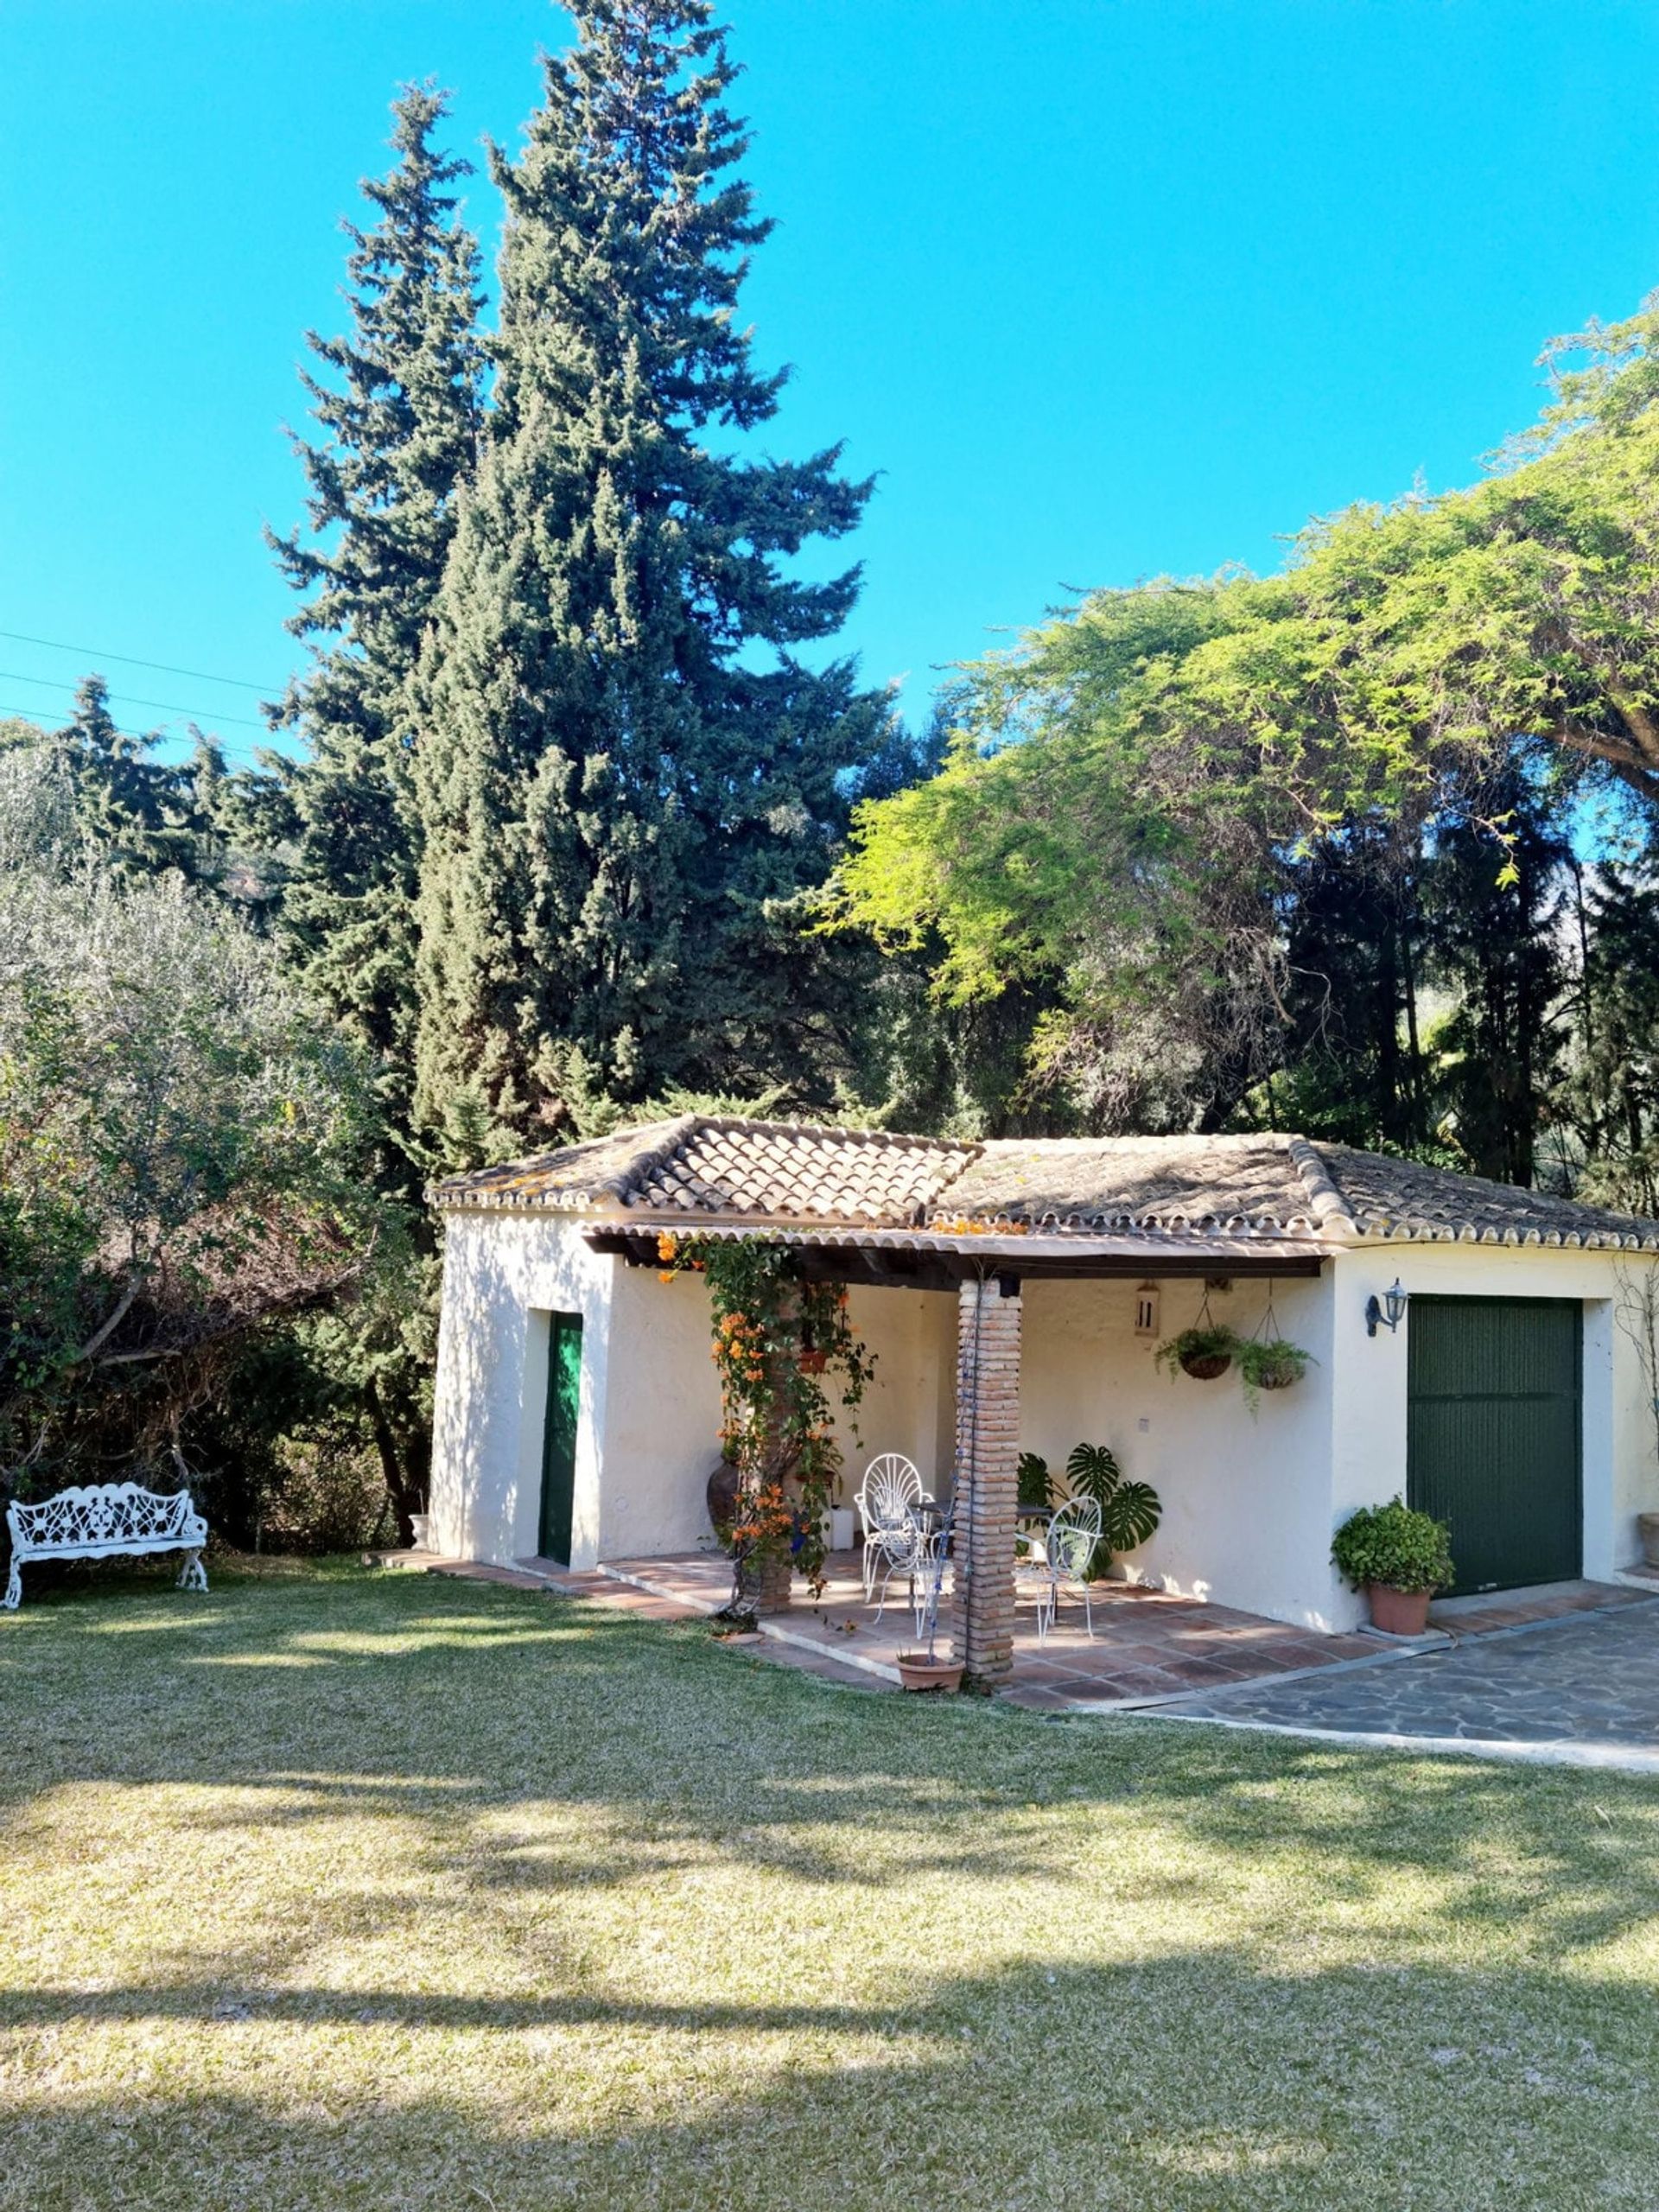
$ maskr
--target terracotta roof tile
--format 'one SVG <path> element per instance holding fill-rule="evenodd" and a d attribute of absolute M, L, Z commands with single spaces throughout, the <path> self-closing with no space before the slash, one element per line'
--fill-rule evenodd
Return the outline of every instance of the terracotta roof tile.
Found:
<path fill-rule="evenodd" d="M 817 1126 L 690 1115 L 614 1133 L 532 1160 L 448 1179 L 431 1193 L 440 1207 L 599 1209 L 651 1215 L 893 1229 L 918 1226 L 948 1236 L 956 1223 L 1076 1235 L 1298 1240 L 1334 1243 L 1402 1238 L 1659 1249 L 1659 1224 L 1399 1160 L 1277 1133 L 970 1143 Z"/>
<path fill-rule="evenodd" d="M 1518 1243 L 1646 1246 L 1659 1241 L 1659 1222 L 1584 1205 L 1568 1198 L 1329 1144 L 1315 1147 L 1360 1232 L 1367 1236 Z"/>
<path fill-rule="evenodd" d="M 972 1145 L 861 1130 L 694 1116 L 630 1130 L 518 1165 L 480 1171 L 439 1184 L 433 1196 L 441 1206 L 593 1206 L 607 1203 L 640 1211 L 905 1225 L 918 1219 L 925 1206 L 976 1154 Z"/>

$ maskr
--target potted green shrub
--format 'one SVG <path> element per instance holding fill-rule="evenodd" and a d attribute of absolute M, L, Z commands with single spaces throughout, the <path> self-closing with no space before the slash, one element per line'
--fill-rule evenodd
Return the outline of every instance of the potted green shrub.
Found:
<path fill-rule="evenodd" d="M 1398 1496 L 1386 1505 L 1357 1510 L 1336 1530 L 1332 1555 L 1339 1571 L 1353 1587 L 1365 1591 L 1374 1626 L 1392 1635 L 1421 1636 L 1426 1629 L 1430 1599 L 1436 1591 L 1451 1586 L 1454 1578 L 1447 1525 L 1407 1506 Z"/>
<path fill-rule="evenodd" d="M 1217 1379 L 1226 1372 L 1240 1345 L 1235 1332 L 1226 1325 L 1204 1321 L 1159 1345 L 1156 1363 L 1167 1368 L 1173 1376 L 1176 1368 L 1196 1380 Z"/>

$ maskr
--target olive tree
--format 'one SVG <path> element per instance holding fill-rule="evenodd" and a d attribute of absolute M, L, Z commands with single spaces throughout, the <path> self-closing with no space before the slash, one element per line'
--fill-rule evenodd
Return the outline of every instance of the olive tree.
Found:
<path fill-rule="evenodd" d="M 0 1468 L 12 1485 L 118 1456 L 181 1459 L 181 1422 L 218 1385 L 227 1357 L 255 1331 L 340 1295 L 364 1274 L 386 1225 L 379 1209 L 362 1194 L 363 1080 L 356 1058 L 283 976 L 271 947 L 176 874 L 130 876 L 78 832 L 64 772 L 45 747 L 0 753 Z"/>

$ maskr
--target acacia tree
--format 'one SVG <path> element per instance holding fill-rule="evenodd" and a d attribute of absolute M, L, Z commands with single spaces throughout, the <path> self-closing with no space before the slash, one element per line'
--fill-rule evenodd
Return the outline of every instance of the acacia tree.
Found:
<path fill-rule="evenodd" d="M 1305 532 L 1285 573 L 1099 593 L 965 673 L 956 743 L 938 779 L 862 810 L 839 883 L 843 915 L 895 947 L 938 939 L 939 988 L 963 1001 L 1040 982 L 1060 993 L 1065 1011 L 1035 1038 L 1035 1058 L 1075 1083 L 1155 1057 L 1173 1075 L 1172 1112 L 1216 1116 L 1277 1061 L 1292 1013 L 1284 925 L 1296 865 L 1371 821 L 1410 848 L 1439 817 L 1464 818 L 1472 793 L 1510 773 L 1517 744 L 1543 747 L 1565 791 L 1575 775 L 1612 779 L 1645 816 L 1659 796 L 1659 304 L 1549 349 L 1555 394 L 1539 426 L 1505 450 L 1498 474 L 1470 491 L 1350 510 Z M 1504 875 L 1505 808 L 1478 820 Z M 1142 1112 L 1128 1081 L 1111 1111 Z"/>
<path fill-rule="evenodd" d="M 496 151 L 493 168 L 506 200 L 495 409 L 476 482 L 466 496 L 423 668 L 416 771 L 423 817 L 416 1119 L 451 1160 L 512 1149 L 607 1100 L 639 1101 L 674 1084 L 732 1090 L 798 1076 L 836 1046 L 824 977 L 835 954 L 784 924 L 792 902 L 824 876 L 847 812 L 843 779 L 887 735 L 887 699 L 859 692 L 849 664 L 809 670 L 797 649 L 835 634 L 854 601 L 857 571 L 804 583 L 785 565 L 808 542 L 850 531 L 869 493 L 840 473 L 836 448 L 795 464 L 754 456 L 745 442 L 775 414 L 783 376 L 759 372 L 736 310 L 750 253 L 768 232 L 736 169 L 747 141 L 724 103 L 735 73 L 706 0 L 579 0 L 572 48 L 545 60 L 545 96 L 516 162 Z"/>

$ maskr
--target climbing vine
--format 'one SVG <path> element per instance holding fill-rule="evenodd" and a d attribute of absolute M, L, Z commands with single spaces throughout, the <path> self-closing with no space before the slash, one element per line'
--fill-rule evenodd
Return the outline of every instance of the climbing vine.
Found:
<path fill-rule="evenodd" d="M 734 1609 L 745 1609 L 755 1574 L 768 1559 L 793 1564 L 817 1594 L 823 1590 L 823 1522 L 842 1462 L 833 1430 L 832 1392 L 844 1408 L 855 1412 L 874 1375 L 874 1359 L 850 1325 L 845 1286 L 804 1280 L 798 1250 L 764 1238 L 685 1238 L 664 1231 L 658 1243 L 664 1281 L 683 1270 L 702 1274 L 709 1286 L 713 1325 L 712 1350 L 722 1390 L 722 1449 L 739 1475 L 738 1500 L 732 1520 L 719 1531 L 734 1563 Z"/>

